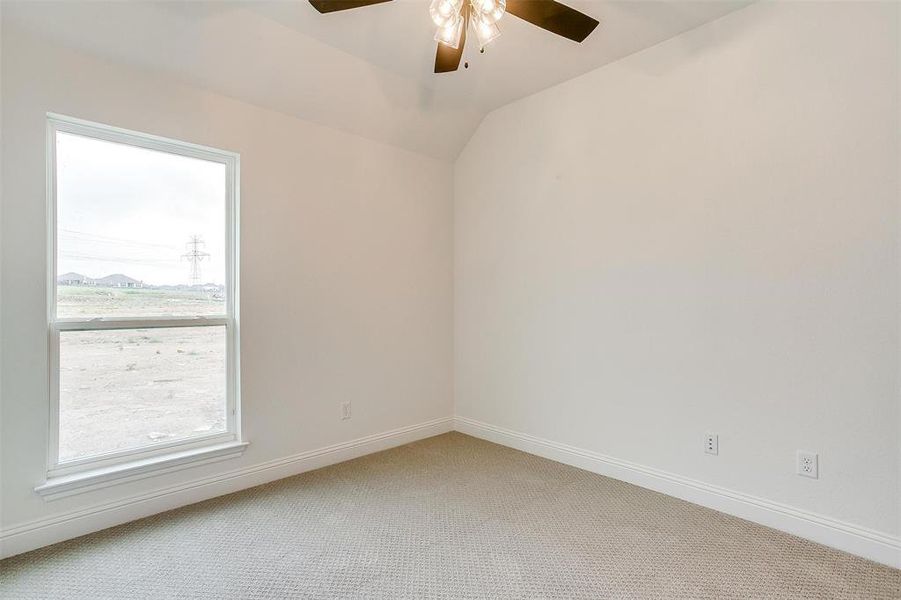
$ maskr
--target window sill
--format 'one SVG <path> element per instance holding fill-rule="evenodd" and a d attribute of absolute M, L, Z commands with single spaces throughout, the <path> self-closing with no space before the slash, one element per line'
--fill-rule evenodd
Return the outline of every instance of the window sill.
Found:
<path fill-rule="evenodd" d="M 171 472 L 240 456 L 248 446 L 247 442 L 232 441 L 224 443 L 187 450 L 173 452 L 168 454 L 87 470 L 72 474 L 48 478 L 46 482 L 34 488 L 35 492 L 42 496 L 45 500 L 52 500 L 137 480 L 164 473 Z"/>

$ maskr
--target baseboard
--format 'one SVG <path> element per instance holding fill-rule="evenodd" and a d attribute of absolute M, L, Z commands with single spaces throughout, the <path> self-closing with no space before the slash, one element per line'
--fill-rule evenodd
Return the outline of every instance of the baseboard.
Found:
<path fill-rule="evenodd" d="M 792 534 L 896 568 L 901 568 L 901 539 L 817 514 L 640 465 L 463 417 L 438 419 L 381 433 L 192 481 L 124 499 L 26 523 L 0 531 L 0 559 L 158 513 L 344 461 L 453 430 L 647 488 Z"/>
<path fill-rule="evenodd" d="M 825 516 L 651 468 L 463 417 L 457 416 L 454 421 L 454 428 L 463 433 L 663 493 L 807 539 L 846 552 L 896 568 L 901 568 L 901 539 Z"/>
<path fill-rule="evenodd" d="M 100 504 L 76 511 L 33 521 L 0 531 L 0 558 L 4 558 L 158 513 L 348 460 L 450 431 L 454 420 L 447 417 L 405 427 L 321 448 L 161 489 L 109 503 Z"/>

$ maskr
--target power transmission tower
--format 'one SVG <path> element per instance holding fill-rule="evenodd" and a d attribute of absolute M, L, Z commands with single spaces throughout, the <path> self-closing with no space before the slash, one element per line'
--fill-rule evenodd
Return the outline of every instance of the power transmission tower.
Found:
<path fill-rule="evenodd" d="M 201 279 L 201 270 L 200 263 L 206 258 L 210 256 L 210 254 L 201 250 L 205 243 L 200 236 L 192 236 L 189 242 L 186 243 L 187 252 L 181 256 L 190 262 L 190 279 L 193 285 L 199 283 Z"/>

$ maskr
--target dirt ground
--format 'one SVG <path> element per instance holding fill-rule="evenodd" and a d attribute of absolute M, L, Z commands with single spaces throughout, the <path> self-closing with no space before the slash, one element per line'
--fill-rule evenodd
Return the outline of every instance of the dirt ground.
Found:
<path fill-rule="evenodd" d="M 224 431 L 226 427 L 226 332 L 224 327 L 184 327 L 163 329 L 63 332 L 60 337 L 60 461 Z M 134 316 L 150 314 L 215 314 L 224 311 L 224 306 L 199 292 L 138 289 L 127 290 L 60 286 L 58 312 L 62 316 Z"/>

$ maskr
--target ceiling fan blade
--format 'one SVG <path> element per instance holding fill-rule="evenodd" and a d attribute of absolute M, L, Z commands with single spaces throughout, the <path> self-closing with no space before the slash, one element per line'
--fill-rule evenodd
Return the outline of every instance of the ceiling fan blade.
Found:
<path fill-rule="evenodd" d="M 464 22 L 458 47 L 456 49 L 439 42 L 437 48 L 434 71 L 436 73 L 452 72 L 457 70 L 463 53 L 466 39 L 466 32 L 468 28 L 469 20 L 468 8 L 465 5 L 463 14 Z"/>
<path fill-rule="evenodd" d="M 438 42 L 434 72 L 439 73 L 452 72 L 457 70 L 463 53 L 463 39 L 461 39 L 459 48 L 455 49 Z"/>
<path fill-rule="evenodd" d="M 506 12 L 522 19 L 546 30 L 580 43 L 596 28 L 599 22 L 593 18 L 554 0 L 506 0 Z"/>
<path fill-rule="evenodd" d="M 328 13 L 363 7 L 390 1 L 392 0 L 309 0 L 310 4 L 320 13 Z"/>

